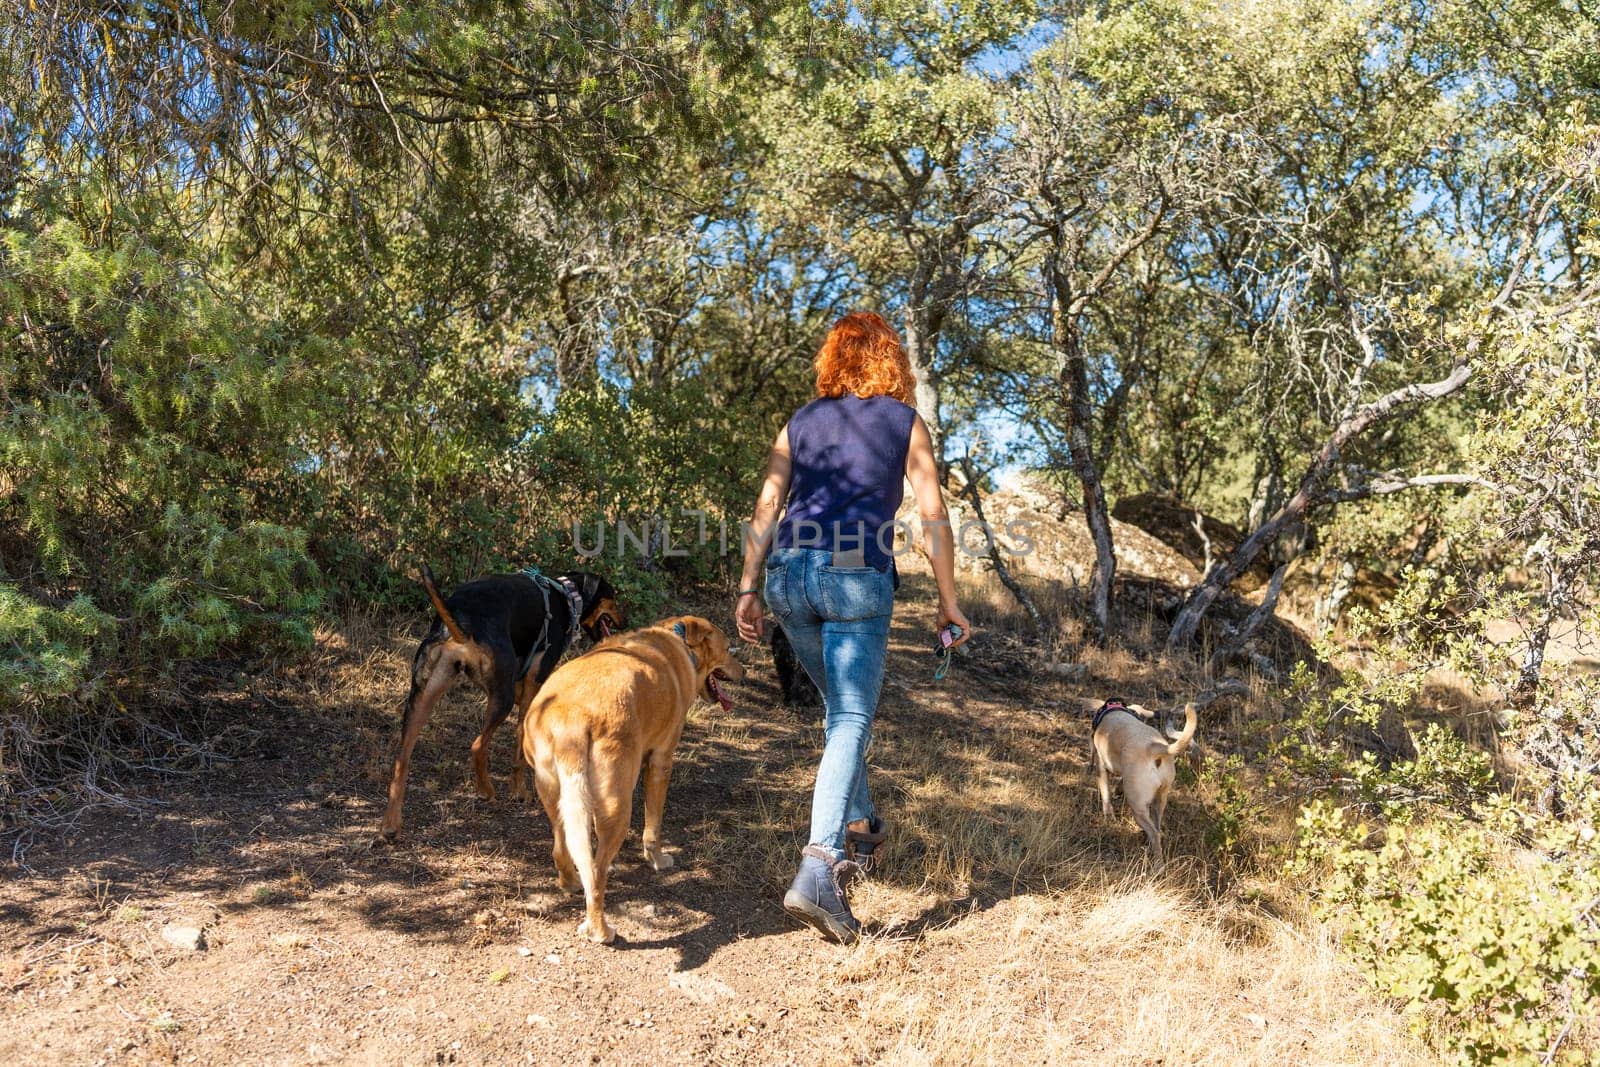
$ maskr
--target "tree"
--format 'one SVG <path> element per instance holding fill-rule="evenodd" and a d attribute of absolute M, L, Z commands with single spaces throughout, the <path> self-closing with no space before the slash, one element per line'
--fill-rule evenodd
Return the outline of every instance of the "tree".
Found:
<path fill-rule="evenodd" d="M 935 9 L 905 0 L 876 0 L 859 6 L 859 18 L 831 25 L 781 73 L 782 83 L 763 100 L 761 127 L 773 147 L 770 162 L 757 179 L 767 188 L 764 222 L 786 228 L 813 227 L 820 243 L 847 257 L 861 273 L 863 298 L 898 311 L 905 345 L 918 379 L 916 405 L 929 429 L 942 467 L 948 430 L 942 417 L 941 383 L 959 354 L 942 357 L 939 349 L 952 313 L 987 262 L 980 234 L 996 209 L 983 148 L 996 131 L 996 79 L 982 68 L 985 55 L 1010 47 L 1035 19 L 1032 3 Z"/>
<path fill-rule="evenodd" d="M 1205 194 L 1218 162 L 1194 85 L 1159 83 L 1143 72 L 1172 69 L 1171 55 L 1203 44 L 1162 24 L 1182 14 L 1163 8 L 1130 7 L 1082 18 L 1067 27 L 1056 42 L 1036 54 L 1027 77 L 1019 79 L 1007 112 L 1007 137 L 997 162 L 1007 182 L 1009 236 L 1033 251 L 1026 263 L 1045 310 L 1043 332 L 1055 356 L 1056 411 L 1067 461 L 1080 487 L 1085 516 L 1097 553 L 1090 586 L 1090 621 L 1098 635 L 1107 635 L 1116 562 L 1102 469 L 1105 457 L 1095 451 L 1095 410 L 1108 394 L 1125 397 L 1129 363 L 1090 318 L 1110 307 L 1113 290 L 1130 285 L 1129 271 L 1135 260 Z"/>

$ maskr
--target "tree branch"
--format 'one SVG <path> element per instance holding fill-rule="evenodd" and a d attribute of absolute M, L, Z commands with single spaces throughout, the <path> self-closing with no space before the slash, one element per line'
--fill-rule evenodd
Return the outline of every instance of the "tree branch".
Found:
<path fill-rule="evenodd" d="M 1328 489 L 1321 494 L 1313 506 L 1344 503 L 1419 488 L 1430 488 L 1446 486 L 1475 486 L 1499 490 L 1504 488 L 1498 484 L 1471 474 L 1443 473 L 1407 476 L 1396 470 L 1380 474 L 1365 482 L 1351 486 Z"/>

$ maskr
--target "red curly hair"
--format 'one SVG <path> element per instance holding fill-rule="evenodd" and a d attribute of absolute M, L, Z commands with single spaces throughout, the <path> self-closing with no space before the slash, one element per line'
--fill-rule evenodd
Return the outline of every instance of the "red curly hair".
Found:
<path fill-rule="evenodd" d="M 863 398 L 887 394 L 913 407 L 916 378 L 898 334 L 882 316 L 873 312 L 858 311 L 846 314 L 833 325 L 815 359 L 817 396 L 838 397 L 849 392 Z"/>

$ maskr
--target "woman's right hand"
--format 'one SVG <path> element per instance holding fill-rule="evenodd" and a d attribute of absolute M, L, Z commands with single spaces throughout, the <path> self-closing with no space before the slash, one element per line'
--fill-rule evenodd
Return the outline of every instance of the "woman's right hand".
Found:
<path fill-rule="evenodd" d="M 971 638 L 973 631 L 972 626 L 957 604 L 940 604 L 938 615 L 938 628 L 941 632 L 946 626 L 952 625 L 959 626 L 962 632 L 960 637 L 953 642 L 951 648 L 964 643 Z"/>
<path fill-rule="evenodd" d="M 749 643 L 760 643 L 764 629 L 764 614 L 760 597 L 752 592 L 740 597 L 735 611 L 736 627 L 741 638 Z"/>

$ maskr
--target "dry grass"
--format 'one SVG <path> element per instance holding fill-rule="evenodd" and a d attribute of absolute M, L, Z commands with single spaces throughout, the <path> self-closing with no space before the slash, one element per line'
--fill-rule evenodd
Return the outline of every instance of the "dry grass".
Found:
<path fill-rule="evenodd" d="M 1023 751 L 966 743 L 953 746 L 922 733 L 887 739 L 873 761 L 894 788 L 891 870 L 859 887 L 854 902 L 875 933 L 841 963 L 835 983 L 866 1029 L 893 1032 L 886 1063 L 1423 1063 L 1432 1057 L 1295 906 L 1290 889 L 1258 875 L 1212 893 L 1213 858 L 1205 855 L 1205 800 L 1192 794 L 1173 810 L 1168 874 L 1152 879 L 1140 858 L 1141 839 L 1123 816 L 1103 821 L 1086 779 L 1049 773 L 1049 759 L 1025 760 Z M 744 827 L 760 859 L 760 880 L 771 885 L 791 873 L 802 794 L 773 783 Z"/>
<path fill-rule="evenodd" d="M 889 820 L 888 867 L 860 886 L 853 898 L 872 935 L 842 959 L 833 991 L 851 1007 L 858 1033 L 878 1035 L 878 1055 L 887 1063 L 1382 1064 L 1436 1062 L 1394 1009 L 1377 997 L 1301 907 L 1296 888 L 1282 881 L 1280 852 L 1292 831 L 1292 808 L 1261 796 L 1245 842 L 1223 855 L 1211 844 L 1220 800 L 1206 769 L 1184 774 L 1166 826 L 1168 870 L 1152 878 L 1143 859 L 1143 839 L 1121 808 L 1104 820 L 1087 763 L 1085 710 L 1107 691 L 1171 706 L 1202 686 L 1192 667 L 1169 663 L 1136 642 L 1077 651 L 1087 677 L 1068 684 L 1019 660 L 1004 684 L 974 679 L 958 694 L 891 684 L 870 757 L 874 791 Z M 704 861 L 760 890 L 788 881 L 803 835 L 819 728 L 802 728 L 795 753 L 775 753 L 750 787 L 748 807 L 721 818 Z M 1004 665 L 1009 635 L 1032 627 L 993 579 L 963 578 L 964 605 Z M 1250 698 L 1213 704 L 1201 729 L 1207 748 L 1231 748 L 1259 722 L 1278 717 L 1270 691 L 1257 684 Z M 746 724 L 709 715 L 692 726 L 721 746 L 751 742 Z M 960 719 L 936 722 L 931 714 L 942 702 L 960 705 Z M 845 1045 L 827 1055 L 845 1062 L 861 1052 Z M 923 599 L 913 576 L 907 605 Z"/>
<path fill-rule="evenodd" d="M 1273 852 L 1287 837 L 1283 811 L 1262 819 L 1238 854 L 1218 855 L 1210 843 L 1217 801 L 1206 775 L 1185 774 L 1167 820 L 1167 873 L 1153 878 L 1145 867 L 1142 836 L 1122 811 L 1105 820 L 1088 770 L 1084 711 L 1108 693 L 1170 707 L 1201 686 L 1190 667 L 1162 660 L 1147 633 L 1105 648 L 1083 645 L 1073 622 L 1059 636 L 1087 673 L 1071 683 L 1047 674 L 1022 638 L 1033 626 L 993 577 L 962 576 L 964 604 L 984 636 L 989 675 L 964 664 L 941 690 L 908 679 L 905 659 L 891 676 L 872 752 L 873 788 L 889 820 L 888 865 L 853 898 L 872 935 L 828 966 L 821 990 L 843 1015 L 839 1031 L 862 1037 L 819 1050 L 824 1060 L 851 1061 L 866 1055 L 889 1063 L 1432 1063 L 1395 1010 L 1377 998 L 1300 909 L 1294 889 L 1280 882 Z M 758 706 L 727 714 L 701 705 L 693 710 L 676 782 L 718 771 L 730 756 L 742 762 L 730 804 L 709 811 L 683 844 L 708 877 L 766 896 L 787 882 L 803 839 L 821 729 Z M 374 785 L 384 780 L 389 742 L 413 637 L 369 620 L 356 618 L 322 636 L 317 656 L 288 670 L 304 687 L 306 702 L 359 722 L 362 769 Z M 494 924 L 548 925 L 554 902 L 544 854 L 523 858 Z M 1244 735 L 1252 720 L 1272 713 L 1269 693 L 1211 708 L 1200 733 L 1206 748 Z M 931 634 L 930 599 L 913 572 L 897 618 Z M 1048 608 L 1070 620 L 1072 590 L 1031 579 Z M 414 804 L 464 788 L 461 781 L 412 782 Z M 463 690 L 453 714 L 477 715 L 480 698 Z M 494 767 L 503 773 L 505 750 L 497 747 Z M 764 657 L 751 655 L 756 670 L 770 670 Z M 466 771 L 451 759 L 449 777 Z"/>
<path fill-rule="evenodd" d="M 1251 935 L 1240 937 L 1228 912 L 1239 905 L 1216 901 L 1203 908 L 1169 885 L 1134 878 L 1080 886 L 1068 892 L 1012 898 L 979 917 L 932 931 L 913 943 L 870 943 L 856 951 L 846 969 L 861 1016 L 898 1032 L 888 1063 L 1065 1063 L 1300 1064 L 1428 1062 L 1429 1055 L 1405 1036 L 1394 1014 L 1375 1002 L 1324 937 L 1251 913 Z"/>

